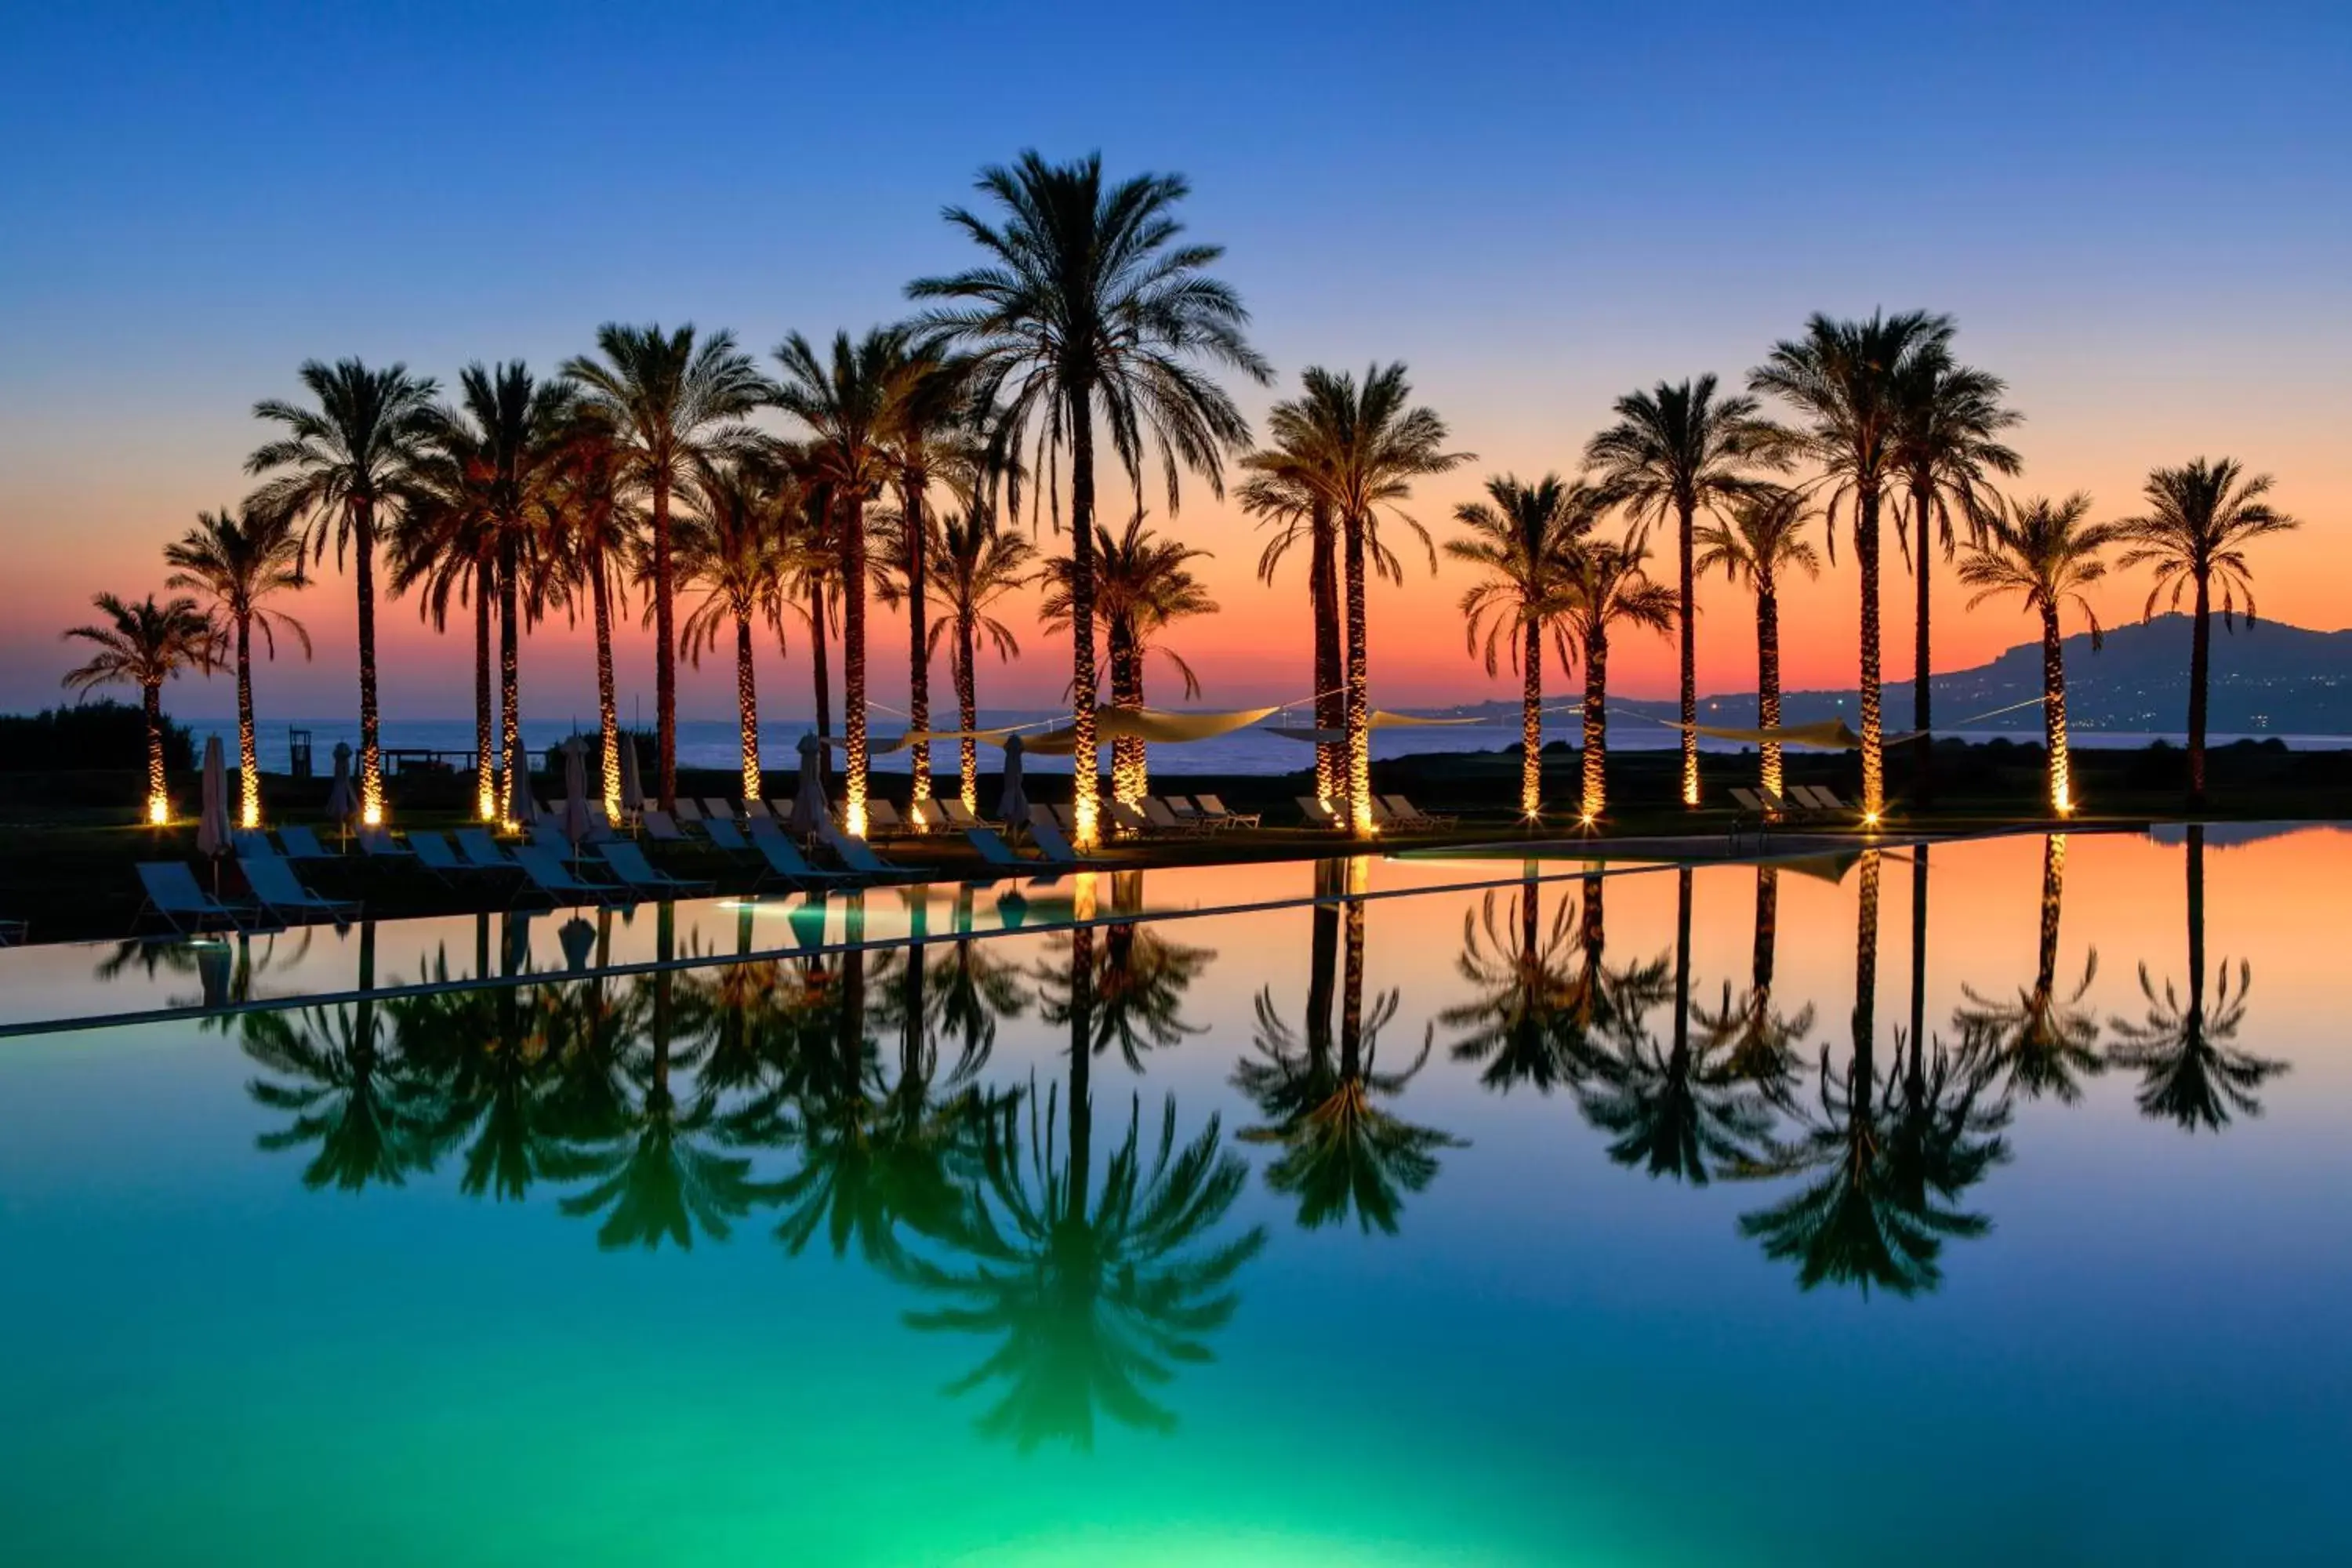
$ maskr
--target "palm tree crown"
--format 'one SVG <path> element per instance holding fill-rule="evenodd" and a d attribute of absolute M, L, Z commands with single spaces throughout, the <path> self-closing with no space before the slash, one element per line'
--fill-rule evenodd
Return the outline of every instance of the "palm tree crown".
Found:
<path fill-rule="evenodd" d="M 1680 600 L 1674 591 L 1651 580 L 1643 568 L 1649 557 L 1646 531 L 1635 527 L 1621 541 L 1588 541 L 1572 557 L 1572 571 L 1563 586 L 1556 613 L 1580 644 L 1585 671 L 1585 691 L 1582 715 L 1580 815 L 1589 825 L 1605 807 L 1607 665 L 1611 630 L 1620 624 L 1663 633 L 1672 630 Z"/>
<path fill-rule="evenodd" d="M 1758 488 L 1731 503 L 1727 515 L 1698 531 L 1696 569 L 1700 574 L 1719 570 L 1730 582 L 1747 586 L 1757 599 L 1759 726 L 1765 731 L 1776 730 L 1781 722 L 1780 658 L 1779 590 L 1785 573 L 1795 571 L 1811 578 L 1818 575 L 1822 559 L 1805 531 L 1814 513 L 1802 490 L 1770 485 Z M 1783 785 L 1781 744 L 1775 740 L 1759 742 L 1759 783 L 1776 795 Z"/>
<path fill-rule="evenodd" d="M 955 640 L 950 661 L 958 696 L 960 730 L 966 732 L 960 743 L 960 791 L 966 809 L 978 809 L 978 742 L 970 733 L 977 725 L 976 662 L 979 640 L 984 637 L 1002 661 L 1019 657 L 1018 640 L 1011 626 L 991 610 L 1006 595 L 1032 581 L 1035 551 L 1025 536 L 1000 529 L 993 511 L 977 503 L 966 510 L 937 520 L 928 586 L 941 617 L 929 623 L 928 635 L 934 645 L 951 631 Z"/>
<path fill-rule="evenodd" d="M 116 682 L 140 688 L 146 726 L 149 821 L 158 826 L 169 819 L 160 693 L 163 684 L 190 668 L 209 674 L 221 656 L 221 631 L 191 597 L 181 596 L 159 603 L 152 595 L 135 604 L 110 593 L 100 593 L 92 599 L 104 622 L 73 626 L 61 634 L 66 640 L 89 643 L 96 649 L 89 659 L 62 678 L 67 689 L 83 691 Z"/>
<path fill-rule="evenodd" d="M 199 512 L 197 524 L 166 548 L 167 588 L 193 590 L 211 600 L 214 623 L 226 634 L 236 665 L 240 745 L 240 825 L 250 829 L 260 825 L 259 777 L 252 695 L 250 646 L 254 631 L 259 631 L 268 656 L 274 659 L 276 633 L 282 630 L 298 641 L 307 659 L 313 650 L 309 632 L 299 620 L 267 604 L 272 596 L 305 587 L 303 543 L 291 518 L 284 512 L 261 512 L 248 507 L 242 511 Z"/>

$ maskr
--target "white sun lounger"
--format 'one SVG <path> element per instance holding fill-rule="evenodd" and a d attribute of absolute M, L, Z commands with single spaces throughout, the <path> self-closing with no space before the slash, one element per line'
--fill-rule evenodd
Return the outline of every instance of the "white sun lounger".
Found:
<path fill-rule="evenodd" d="M 622 840 L 598 845 L 598 853 L 622 882 L 633 889 L 675 895 L 706 893 L 715 887 L 711 880 L 677 878 L 651 865 L 637 846 Z"/>
<path fill-rule="evenodd" d="M 216 924 L 237 928 L 243 924 L 237 910 L 206 892 L 199 886 L 186 863 L 175 862 L 138 862 L 136 869 L 147 899 L 140 916 L 152 911 L 179 933 L 185 934 Z"/>
<path fill-rule="evenodd" d="M 328 899 L 299 883 L 289 862 L 276 856 L 240 857 L 237 863 L 256 900 L 274 915 L 320 914 L 338 921 L 357 913 L 362 909 L 358 900 Z"/>

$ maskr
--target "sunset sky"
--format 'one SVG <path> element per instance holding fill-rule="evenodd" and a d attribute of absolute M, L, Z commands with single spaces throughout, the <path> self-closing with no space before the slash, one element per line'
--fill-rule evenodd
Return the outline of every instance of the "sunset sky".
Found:
<path fill-rule="evenodd" d="M 2269 472 L 2306 530 L 2257 557 L 2264 615 L 2325 629 L 2352 624 L 2352 6 L 2127 4 L 1910 6 L 1600 5 L 1436 11 L 1359 5 L 1309 7 L 831 7 L 796 16 L 702 5 L 216 9 L 13 6 L 0 22 L 0 710 L 52 703 L 89 594 L 160 587 L 162 543 L 245 489 L 256 398 L 295 395 L 298 362 L 354 354 L 452 380 L 467 361 L 520 357 L 549 372 L 607 319 L 731 328 L 751 350 L 901 316 L 905 280 L 970 258 L 939 217 L 984 163 L 1101 151 L 1113 173 L 1183 172 L 1192 234 L 1222 245 L 1278 386 L 1235 388 L 1254 418 L 1307 366 L 1400 359 L 1477 462 L 1422 494 L 1413 510 L 1437 534 L 1487 472 L 1567 470 L 1619 393 L 1711 369 L 1734 383 L 1809 313 L 1928 307 L 1958 317 L 1961 354 L 2010 380 L 2031 493 L 2089 489 L 2105 517 L 2132 510 L 2149 466 L 2225 453 Z M 1297 568 L 1260 587 L 1255 531 L 1196 479 L 1171 527 L 1216 556 L 1202 570 L 1226 613 L 1173 634 L 1219 705 L 1306 695 L 1309 629 Z M 1510 695 L 1463 652 L 1459 572 L 1414 573 L 1373 601 L 1373 696 L 1390 707 Z M 468 710 L 467 639 L 430 636 L 404 603 L 383 615 L 388 716 L 457 717 Z M 352 705 L 349 582 L 334 575 L 295 605 L 320 640 L 318 662 L 258 674 L 266 711 L 327 717 Z M 1854 584 L 1846 551 L 1783 609 L 1791 687 L 1853 681 Z M 557 627 L 526 645 L 524 712 L 593 707 L 584 639 Z M 1716 584 L 1699 631 L 1702 690 L 1753 686 L 1753 625 L 1741 595 Z M 2011 606 L 1968 615 L 1945 578 L 1938 666 L 1976 664 L 2033 630 Z M 1024 634 L 1030 658 L 982 676 L 984 703 L 1050 704 L 1067 679 L 1065 649 Z M 1626 693 L 1671 691 L 1670 647 L 1626 645 L 1612 672 Z M 801 646 L 761 670 L 772 714 L 807 711 L 807 668 Z M 1889 679 L 1908 677 L 1909 588 L 1889 533 Z M 731 716 L 732 679 L 712 665 L 683 678 L 687 717 Z M 879 700 L 903 693 L 903 642 L 884 616 L 873 647 Z M 650 694 L 652 658 L 634 627 L 623 653 L 625 698 Z M 2096 597 L 2104 616 L 2136 615 L 2146 585 L 2126 579 Z M 220 682 L 169 696 L 191 715 L 230 708 Z"/>

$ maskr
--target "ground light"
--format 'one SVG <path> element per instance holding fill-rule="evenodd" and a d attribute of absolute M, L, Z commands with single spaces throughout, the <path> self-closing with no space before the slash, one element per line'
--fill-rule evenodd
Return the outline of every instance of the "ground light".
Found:
<path fill-rule="evenodd" d="M 159 793 L 150 795 L 147 805 L 147 820 L 150 826 L 160 826 L 169 824 L 171 815 L 168 797 Z"/>

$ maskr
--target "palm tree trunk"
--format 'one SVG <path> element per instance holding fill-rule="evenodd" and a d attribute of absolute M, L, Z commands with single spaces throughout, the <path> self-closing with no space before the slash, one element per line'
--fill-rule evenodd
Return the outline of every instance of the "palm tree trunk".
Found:
<path fill-rule="evenodd" d="M 1861 584 L 1860 679 L 1860 717 L 1863 811 L 1866 821 L 1874 825 L 1885 809 L 1881 665 L 1882 652 L 1880 569 L 1880 498 L 1875 484 L 1866 483 L 1859 489 L 1856 500 L 1856 552 Z"/>
<path fill-rule="evenodd" d="M 832 732 L 832 721 L 827 622 L 823 577 L 821 572 L 813 572 L 809 578 L 809 599 L 808 616 L 812 632 L 814 692 L 816 731 L 820 738 L 829 738 Z"/>
<path fill-rule="evenodd" d="M 1367 942 L 1365 904 L 1360 898 L 1350 897 L 1344 903 L 1343 974 L 1340 1002 L 1340 1070 L 1343 1080 L 1352 1085 L 1361 1076 L 1364 1022 L 1365 964 Z"/>
<path fill-rule="evenodd" d="M 737 609 L 736 666 L 740 735 L 740 779 L 743 799 L 748 803 L 763 795 L 751 620 L 748 606 Z"/>
<path fill-rule="evenodd" d="M 966 810 L 978 811 L 978 742 L 970 734 L 976 727 L 976 616 L 968 609 L 958 612 L 956 627 L 957 642 L 954 658 L 954 674 L 959 707 L 959 727 L 964 733 L 960 742 L 960 792 Z"/>
<path fill-rule="evenodd" d="M 1605 627 L 1595 626 L 1584 637 L 1585 683 L 1582 711 L 1580 815 L 1588 826 L 1601 814 L 1606 805 L 1606 686 L 1608 639 Z"/>
<path fill-rule="evenodd" d="M 845 740 L 843 794 L 843 817 L 848 834 L 862 837 L 867 829 L 868 754 L 866 652 L 866 569 L 864 499 L 854 494 L 847 499 L 842 515 L 844 731 Z"/>
<path fill-rule="evenodd" d="M 518 790 L 517 780 L 527 778 L 530 772 L 520 732 L 519 693 L 519 553 L 511 537 L 500 546 L 499 579 L 500 619 L 499 637 L 501 755 L 506 772 L 505 799 L 511 800 Z"/>
<path fill-rule="evenodd" d="M 1305 1032 L 1310 1060 L 1318 1069 L 1328 1061 L 1333 1041 L 1333 1022 L 1339 937 L 1339 911 L 1337 905 L 1325 900 L 1316 903 L 1311 915 L 1310 960 Z M 1327 861 L 1317 863 L 1318 892 L 1322 891 L 1324 868 L 1333 863 Z"/>
<path fill-rule="evenodd" d="M 658 804 L 665 812 L 675 810 L 677 784 L 676 717 L 675 569 L 668 475 L 657 468 L 653 478 L 651 501 L 655 586 Z"/>
<path fill-rule="evenodd" d="M 1531 617 L 1524 630 L 1522 656 L 1523 659 L 1521 815 L 1531 821 L 1540 816 L 1542 802 L 1541 718 L 1542 692 L 1540 667 L 1542 649 L 1540 625 Z"/>
<path fill-rule="evenodd" d="M 495 571 L 486 559 L 476 563 L 474 589 L 475 627 L 475 721 L 477 746 L 477 813 L 482 822 L 496 822 L 499 816 L 499 798 L 496 783 L 496 744 L 491 651 L 494 584 Z"/>
<path fill-rule="evenodd" d="M 1779 615 L 1776 585 L 1769 574 L 1759 574 L 1758 603 L 1759 679 L 1759 728 L 1768 731 L 1779 728 L 1781 719 Z M 1782 791 L 1784 779 L 1782 746 L 1776 741 L 1759 742 L 1759 782 L 1763 789 L 1777 795 Z"/>
<path fill-rule="evenodd" d="M 2188 936 L 2189 966 L 2189 1016 L 2201 1034 L 2204 1013 L 2206 935 L 2205 929 L 2205 831 L 2202 823 L 2191 823 L 2187 829 L 2186 866 Z"/>
<path fill-rule="evenodd" d="M 253 830 L 260 826 L 260 801 L 257 741 L 252 694 L 250 648 L 251 612 L 247 611 L 236 616 L 236 694 L 239 736 L 240 795 L 239 826 Z"/>
<path fill-rule="evenodd" d="M 2189 808 L 2200 811 L 2207 803 L 2206 765 L 2206 741 L 2210 662 L 2210 581 L 2206 573 L 2196 574 L 2189 677 L 2188 751 L 2189 771 Z"/>
<path fill-rule="evenodd" d="M 375 641 L 375 612 L 373 574 L 373 503 L 362 500 L 353 510 L 352 524 L 357 603 L 357 633 L 359 652 L 361 754 L 360 795 L 362 824 L 379 826 L 383 818 Z"/>
<path fill-rule="evenodd" d="M 2045 746 L 2047 751 L 2049 807 L 2054 815 L 2064 816 L 2073 810 L 2062 640 L 2057 608 L 2048 605 L 2042 612 Z"/>
<path fill-rule="evenodd" d="M 1095 969 L 1093 928 L 1081 925 L 1071 932 L 1068 1140 L 1069 1162 L 1062 1219 L 1082 1224 L 1086 1217 L 1090 1184 L 1092 1121 L 1090 1083 Z"/>
<path fill-rule="evenodd" d="M 1605 946 L 1604 879 L 1597 870 L 1585 875 L 1580 883 L 1580 946 L 1582 957 L 1582 973 L 1578 990 L 1580 1027 L 1591 1026 L 1601 986 Z"/>
<path fill-rule="evenodd" d="M 1915 622 L 1914 727 L 1917 732 L 1913 743 L 1914 799 L 1921 807 L 1931 804 L 1933 798 L 1931 715 L 1931 639 L 1930 633 L 1932 561 L 1930 526 L 1932 520 L 1933 492 L 1927 486 L 1915 483 L 1913 489 L 1916 546 L 1915 563 L 1916 599 Z"/>
<path fill-rule="evenodd" d="M 1095 657 L 1096 580 L 1094 525 L 1094 447 L 1090 386 L 1077 384 L 1067 390 L 1072 441 L 1072 524 L 1070 617 L 1073 644 L 1072 660 L 1074 844 L 1089 848 L 1099 843 L 1097 700 L 1097 689 Z"/>
<path fill-rule="evenodd" d="M 2054 994 L 2063 900 L 2063 887 L 2067 838 L 2063 833 L 2046 835 L 2041 903 L 2035 994 L 2036 1002 L 2044 1002 Z"/>
<path fill-rule="evenodd" d="M 1679 682 L 1681 733 L 1681 799 L 1686 808 L 1696 808 L 1700 801 L 1700 789 L 1696 704 L 1696 646 L 1695 499 L 1678 498 L 1679 644 Z"/>
<path fill-rule="evenodd" d="M 616 689 L 612 645 L 610 591 L 602 551 L 591 550 L 586 564 L 591 581 L 593 624 L 596 649 L 600 735 L 602 749 L 601 786 L 607 816 L 616 823 L 622 819 L 622 779 Z"/>
<path fill-rule="evenodd" d="M 1370 837 L 1375 831 L 1370 806 L 1366 574 L 1367 519 L 1351 510 L 1345 520 L 1346 669 L 1345 689 L 1346 792 L 1349 826 L 1358 837 Z"/>
<path fill-rule="evenodd" d="M 1338 542 L 1329 507 L 1318 501 L 1311 515 L 1310 605 L 1314 622 L 1314 713 L 1316 729 L 1326 731 L 1343 729 L 1345 722 L 1344 671 L 1339 583 Z M 1340 801 L 1345 792 L 1345 747 L 1339 742 L 1318 742 L 1316 750 L 1317 796 L 1328 805 Z"/>
<path fill-rule="evenodd" d="M 1672 1044 L 1673 1058 L 1679 1064 L 1688 1060 L 1691 977 L 1690 957 L 1693 907 L 1693 868 L 1685 863 L 1677 872 L 1675 989 Z"/>
<path fill-rule="evenodd" d="M 164 757 L 163 721 L 160 700 L 160 683 L 142 682 L 142 692 L 147 757 L 147 817 L 151 825 L 160 826 L 169 820 L 170 811 Z"/>
<path fill-rule="evenodd" d="M 1769 996 L 1776 965 L 1778 890 L 1779 868 L 1759 864 L 1756 870 L 1756 883 L 1751 957 L 1751 988 L 1760 1005 Z"/>
<path fill-rule="evenodd" d="M 1929 847 L 1924 843 L 1916 846 L 1913 853 L 1910 1004 L 1911 1047 L 1915 1064 L 1918 1059 L 1926 1032 L 1926 978 L 1927 963 Z"/>
<path fill-rule="evenodd" d="M 903 489 L 902 515 L 908 532 L 907 568 L 910 647 L 908 726 L 918 733 L 929 730 L 929 652 L 927 622 L 927 544 L 924 499 L 929 479 L 920 469 L 909 470 Z M 918 740 L 911 745 L 911 800 L 929 800 L 933 792 L 929 742 Z"/>
<path fill-rule="evenodd" d="M 1857 918 L 1855 999 L 1852 1017 L 1852 1064 L 1849 1091 L 1853 1104 L 1865 1117 L 1874 1078 L 1875 988 L 1878 959 L 1878 927 L 1882 851 L 1874 848 L 1864 850 L 1861 856 Z"/>
<path fill-rule="evenodd" d="M 1109 627 L 1108 652 L 1112 682 L 1112 706 L 1124 710 L 1139 710 L 1144 704 L 1143 658 L 1133 634 L 1114 619 Z M 1139 736 L 1115 735 L 1112 744 L 1113 800 L 1138 806 L 1148 792 L 1148 756 L 1145 742 Z"/>

